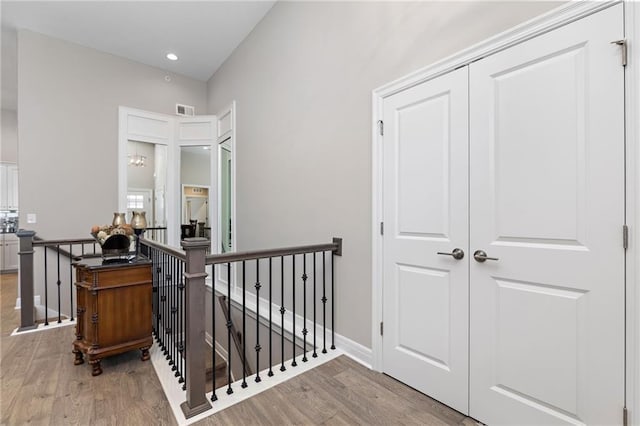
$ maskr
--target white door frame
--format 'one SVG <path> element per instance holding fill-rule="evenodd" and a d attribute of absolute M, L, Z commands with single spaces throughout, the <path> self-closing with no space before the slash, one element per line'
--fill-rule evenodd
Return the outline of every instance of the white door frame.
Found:
<path fill-rule="evenodd" d="M 372 369 L 382 372 L 382 340 L 380 332 L 383 310 L 382 265 L 383 239 L 380 233 L 380 223 L 384 221 L 383 212 L 382 140 L 379 123 L 383 116 L 383 103 L 385 98 L 477 60 L 619 3 L 622 1 L 592 2 L 585 1 L 571 2 L 479 43 L 438 62 L 378 88 L 372 91 L 372 227 Z M 629 424 L 640 425 L 640 250 L 636 242 L 640 240 L 640 124 L 637 119 L 640 115 L 640 64 L 635 60 L 640 57 L 640 4 L 629 1 L 625 3 L 625 36 L 629 46 L 629 57 L 625 73 L 626 123 L 626 220 L 630 230 L 626 272 L 626 402 L 629 413 Z M 622 241 L 622 226 L 621 222 L 621 245 Z"/>
<path fill-rule="evenodd" d="M 232 251 L 237 251 L 237 232 L 236 207 L 237 203 L 236 182 L 237 171 L 236 116 L 236 102 L 234 99 L 232 102 L 217 113 L 217 133 L 216 137 L 217 167 L 217 196 L 216 201 L 218 218 L 222 218 L 222 213 L 221 209 L 222 203 L 220 198 L 222 193 L 221 187 L 222 179 L 221 175 L 222 169 L 221 163 L 222 157 L 219 152 L 220 146 L 225 145 L 230 147 L 231 151 L 231 209 L 230 213 L 231 221 L 231 243 Z M 223 267 L 217 269 L 217 276 L 213 278 L 213 284 L 221 294 L 227 294 L 227 281 L 223 271 Z M 231 264 L 231 295 L 227 295 L 231 297 L 238 292 L 238 288 L 236 287 L 238 271 L 235 264 Z M 213 253 L 221 253 L 220 238 L 213 249 Z M 217 220 L 217 235 L 222 236 L 222 231 L 221 220 Z"/>

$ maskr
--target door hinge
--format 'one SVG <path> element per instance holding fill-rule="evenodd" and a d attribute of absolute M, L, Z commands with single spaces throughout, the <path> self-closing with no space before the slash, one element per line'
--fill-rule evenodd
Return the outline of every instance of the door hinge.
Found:
<path fill-rule="evenodd" d="M 628 410 L 626 406 L 624 407 L 623 408 L 623 426 L 628 426 Z"/>
<path fill-rule="evenodd" d="M 383 322 L 380 322 L 380 334 L 382 337 L 383 333 Z"/>
<path fill-rule="evenodd" d="M 623 225 L 623 247 L 625 250 L 628 249 L 629 239 L 629 229 L 627 225 Z"/>
<path fill-rule="evenodd" d="M 380 235 L 384 235 L 384 222 L 380 222 Z"/>
<path fill-rule="evenodd" d="M 384 134 L 384 124 L 382 120 L 379 120 L 378 123 L 378 127 L 379 133 L 382 137 Z"/>
<path fill-rule="evenodd" d="M 611 44 L 615 44 L 621 47 L 622 63 L 623 67 L 627 65 L 627 57 L 628 53 L 627 42 L 624 38 L 620 40 L 612 41 Z"/>

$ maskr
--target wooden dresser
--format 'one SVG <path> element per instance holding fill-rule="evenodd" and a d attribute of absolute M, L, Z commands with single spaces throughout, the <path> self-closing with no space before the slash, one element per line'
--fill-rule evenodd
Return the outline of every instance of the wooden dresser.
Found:
<path fill-rule="evenodd" d="M 141 360 L 149 360 L 149 349 L 152 344 L 152 263 L 146 259 L 128 263 L 112 264 L 103 264 L 100 258 L 83 259 L 74 265 L 76 269 L 77 311 L 76 339 L 73 344 L 76 366 L 85 362 L 82 356 L 86 355 L 92 367 L 92 376 L 102 374 L 101 359 L 113 355 L 136 349 L 142 350 Z"/>

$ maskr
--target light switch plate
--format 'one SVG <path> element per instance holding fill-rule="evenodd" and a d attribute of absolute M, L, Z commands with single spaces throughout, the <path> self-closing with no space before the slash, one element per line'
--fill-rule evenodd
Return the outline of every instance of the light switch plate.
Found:
<path fill-rule="evenodd" d="M 36 218 L 36 214 L 32 213 L 28 214 L 27 215 L 27 223 L 30 224 L 34 224 L 37 222 Z"/>

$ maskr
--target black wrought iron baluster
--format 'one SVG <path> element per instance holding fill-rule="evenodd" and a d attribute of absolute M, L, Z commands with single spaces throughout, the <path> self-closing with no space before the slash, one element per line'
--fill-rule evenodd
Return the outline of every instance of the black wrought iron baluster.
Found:
<path fill-rule="evenodd" d="M 284 318 L 286 310 L 284 306 L 284 288 L 285 284 L 284 279 L 284 256 L 280 256 L 281 262 L 281 305 L 280 309 L 281 317 L 281 364 L 280 371 L 285 371 L 286 369 L 284 362 L 285 358 L 284 349 L 284 329 L 285 331 L 284 322 Z"/>
<path fill-rule="evenodd" d="M 165 359 L 169 361 L 169 365 L 171 365 L 171 353 L 173 344 L 172 315 L 171 311 L 172 297 L 172 281 L 174 276 L 173 273 L 173 259 L 171 255 L 167 255 L 167 277 L 165 290 L 166 317 L 166 329 L 167 335 Z"/>
<path fill-rule="evenodd" d="M 308 277 L 306 273 L 306 257 L 307 257 L 306 253 L 303 253 L 303 273 L 302 277 L 303 285 L 303 327 L 302 331 L 303 337 L 303 356 L 302 361 L 307 362 L 308 360 L 306 355 L 307 353 L 307 340 L 306 338 L 308 331 L 306 327 L 306 308 L 307 304 L 306 297 L 306 285 Z"/>
<path fill-rule="evenodd" d="M 243 380 L 241 386 L 242 388 L 246 388 L 248 386 L 246 382 L 246 365 L 247 361 L 246 352 L 246 267 L 246 262 L 242 260 L 242 342 L 243 376 Z M 231 317 L 231 310 L 228 315 Z"/>
<path fill-rule="evenodd" d="M 69 262 L 70 284 L 69 288 L 70 290 L 70 312 L 71 316 L 70 321 L 74 321 L 73 297 L 73 265 L 72 261 L 73 257 L 72 252 L 72 244 L 70 244 L 69 247 L 69 254 L 70 258 Z"/>
<path fill-rule="evenodd" d="M 157 276 L 156 269 L 157 265 L 156 258 L 156 250 L 150 247 L 149 257 L 152 263 L 152 332 L 154 336 L 157 340 L 157 294 L 158 289 L 157 284 Z"/>
<path fill-rule="evenodd" d="M 227 347 L 228 354 L 227 361 L 227 375 L 228 387 L 226 393 L 230 395 L 233 391 L 231 384 L 232 383 L 231 376 L 232 361 L 231 350 L 231 330 L 232 326 L 231 317 L 231 268 L 230 263 L 227 263 L 227 310 L 229 317 L 226 324 L 227 328 L 227 338 L 228 342 Z"/>
<path fill-rule="evenodd" d="M 183 279 L 181 273 L 181 260 L 174 256 L 175 270 L 175 276 L 173 292 L 174 294 L 173 306 L 174 310 L 174 345 L 173 345 L 175 357 L 174 363 L 176 367 L 176 371 L 175 376 L 178 377 L 180 376 L 178 363 L 180 358 L 180 355 L 178 351 L 180 342 L 185 338 L 179 327 L 180 320 L 179 303 L 179 287 Z"/>
<path fill-rule="evenodd" d="M 48 312 L 49 314 L 48 305 L 48 278 L 47 255 L 47 248 L 48 247 L 44 246 L 44 283 L 45 305 L 45 321 L 44 325 L 47 326 L 49 325 L 48 318 Z"/>
<path fill-rule="evenodd" d="M 185 323 L 183 318 L 184 308 L 182 304 L 182 299 L 184 283 L 184 269 L 185 265 L 183 260 L 179 259 L 177 260 L 178 270 L 178 275 L 176 295 L 177 307 L 177 322 L 178 342 L 176 347 L 177 355 L 177 367 L 178 365 L 177 377 L 182 377 L 182 371 L 184 359 L 180 350 L 186 339 L 186 334 L 184 328 Z"/>
<path fill-rule="evenodd" d="M 333 351 L 336 347 L 335 346 L 335 297 L 334 274 L 334 267 L 335 255 L 332 255 L 331 262 L 331 314 L 332 318 L 331 329 L 331 337 L 332 341 L 331 348 Z"/>
<path fill-rule="evenodd" d="M 58 306 L 58 323 L 61 323 L 61 278 L 60 273 L 61 275 L 60 264 L 60 246 L 58 245 L 56 246 L 57 256 L 57 280 L 56 284 L 57 284 Z"/>
<path fill-rule="evenodd" d="M 156 339 L 159 343 L 160 339 L 160 289 L 161 274 L 160 259 L 160 255 L 159 251 L 154 249 L 154 258 L 155 278 L 156 282 L 155 295 L 156 300 L 155 311 L 155 317 L 156 327 L 155 331 L 156 335 Z"/>
<path fill-rule="evenodd" d="M 272 347 L 272 259 L 270 256 L 269 261 L 269 367 L 268 376 L 271 377 L 273 376 L 272 365 L 273 365 L 272 360 L 272 352 L 273 354 Z"/>
<path fill-rule="evenodd" d="M 182 336 L 186 336 L 185 329 L 186 319 L 185 317 L 187 314 L 184 308 L 186 295 L 185 290 L 184 272 L 185 264 L 183 261 L 180 261 L 180 291 L 181 321 L 182 325 L 181 328 Z M 188 349 L 185 338 L 181 340 L 182 344 L 181 348 L 182 350 L 181 363 L 181 374 L 179 379 L 179 383 L 183 383 L 182 389 L 186 390 L 187 375 L 186 374 L 187 369 L 186 356 Z"/>
<path fill-rule="evenodd" d="M 295 289 L 296 285 L 295 264 L 295 255 L 292 255 L 292 294 L 293 292 L 292 299 L 293 303 L 292 308 L 292 317 L 293 321 L 292 338 L 293 360 L 291 366 L 296 367 L 297 366 L 296 357 L 296 321 L 295 323 L 296 317 L 296 294 Z"/>
<path fill-rule="evenodd" d="M 323 256 L 322 262 L 323 266 L 323 276 L 322 291 L 323 295 L 321 300 L 323 305 L 323 346 L 322 353 L 327 354 L 326 343 L 327 339 L 326 334 L 326 305 L 327 301 L 326 292 L 326 252 L 322 252 Z"/>
<path fill-rule="evenodd" d="M 260 370 L 260 356 L 259 358 L 261 348 L 260 343 L 260 332 L 259 328 L 260 324 L 260 314 L 259 310 L 260 304 L 260 299 L 259 295 L 261 287 L 259 276 L 259 259 L 256 259 L 256 282 L 255 286 L 256 292 L 256 343 L 255 347 L 256 355 L 256 373 L 255 382 L 260 382 L 261 380 L 259 372 Z"/>
<path fill-rule="evenodd" d="M 313 254 L 313 299 L 312 297 L 313 303 L 313 352 L 312 357 L 314 358 L 318 357 L 317 352 L 316 337 L 317 333 L 316 320 L 316 308 L 317 302 L 316 282 L 317 278 L 316 271 L 316 251 Z"/>
<path fill-rule="evenodd" d="M 178 287 L 181 280 L 179 273 L 180 266 L 178 258 L 172 257 L 174 268 L 174 278 L 172 288 L 172 321 L 173 323 L 172 328 L 173 334 L 172 354 L 175 370 L 175 377 L 179 377 L 178 367 L 177 363 L 179 358 L 178 350 L 179 340 L 182 339 L 178 325 L 178 301 L 179 291 Z"/>
<path fill-rule="evenodd" d="M 172 256 L 168 254 L 167 261 L 168 271 L 166 293 L 166 323 L 167 337 L 165 359 L 170 360 L 171 358 L 171 353 L 173 344 L 172 325 L 171 300 L 172 302 L 172 282 L 174 278 Z M 171 365 L 171 362 L 168 364 Z"/>
<path fill-rule="evenodd" d="M 170 325 L 170 343 L 168 359 L 169 359 L 169 363 L 172 367 L 171 370 L 177 373 L 177 366 L 175 365 L 178 340 L 179 337 L 176 332 L 177 307 L 175 302 L 177 287 L 177 258 L 171 255 L 170 260 L 171 279 L 169 283 L 169 309 L 170 315 L 169 319 Z"/>
<path fill-rule="evenodd" d="M 167 324 L 166 305 L 166 298 L 167 270 L 167 254 L 164 252 L 162 252 L 162 260 L 161 265 L 162 269 L 162 273 L 161 306 L 161 313 L 162 339 L 161 346 L 163 350 L 163 354 L 166 355 L 167 334 L 166 333 Z"/>
<path fill-rule="evenodd" d="M 212 326 L 212 367 L 213 371 L 212 378 L 212 392 L 211 401 L 215 401 L 218 399 L 216 393 L 216 336 L 215 303 L 215 265 L 211 265 L 212 288 L 211 295 L 211 304 Z"/>

